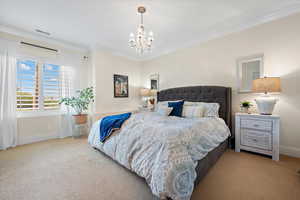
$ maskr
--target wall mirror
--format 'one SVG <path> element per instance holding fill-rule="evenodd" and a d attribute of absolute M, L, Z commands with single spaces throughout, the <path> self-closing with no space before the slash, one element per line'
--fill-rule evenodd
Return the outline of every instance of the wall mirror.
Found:
<path fill-rule="evenodd" d="M 239 58 L 237 61 L 237 84 L 238 92 L 241 93 L 246 93 L 251 92 L 252 88 L 252 81 L 256 79 L 260 78 L 264 76 L 263 67 L 263 58 L 264 58 L 263 54 L 258 54 L 260 55 L 256 55 L 247 57 Z"/>
<path fill-rule="evenodd" d="M 159 74 L 151 74 L 150 77 L 150 89 L 157 90 L 159 90 Z"/>

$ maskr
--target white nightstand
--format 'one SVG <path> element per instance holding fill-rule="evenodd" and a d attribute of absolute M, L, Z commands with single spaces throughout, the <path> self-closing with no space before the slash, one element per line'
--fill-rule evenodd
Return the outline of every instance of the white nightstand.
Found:
<path fill-rule="evenodd" d="M 272 159 L 278 161 L 279 159 L 279 137 L 280 133 L 279 129 L 280 125 L 280 117 L 277 115 L 265 115 L 255 114 L 235 113 L 235 151 L 239 153 L 241 149 L 244 150 L 255 152 L 272 156 Z"/>

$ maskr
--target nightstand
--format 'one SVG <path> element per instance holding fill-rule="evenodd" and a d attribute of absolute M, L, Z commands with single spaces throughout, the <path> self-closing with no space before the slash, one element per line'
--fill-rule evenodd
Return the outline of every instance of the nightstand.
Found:
<path fill-rule="evenodd" d="M 280 125 L 280 117 L 277 115 L 265 115 L 255 114 L 235 113 L 235 151 L 240 153 L 240 150 L 244 150 L 263 154 L 272 156 L 272 160 L 279 161 L 279 137 L 280 133 L 279 129 Z"/>

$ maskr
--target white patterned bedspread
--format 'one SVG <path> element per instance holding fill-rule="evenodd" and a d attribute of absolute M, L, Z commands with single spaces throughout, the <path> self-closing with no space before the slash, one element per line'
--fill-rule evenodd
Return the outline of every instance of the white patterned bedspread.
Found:
<path fill-rule="evenodd" d="M 88 140 L 91 145 L 103 152 L 127 168 L 140 176 L 145 178 L 154 195 L 161 198 L 169 197 L 175 200 L 183 200 L 190 199 L 193 190 L 196 173 L 195 169 L 198 160 L 200 160 L 227 138 L 231 133 L 222 118 L 200 118 L 190 119 L 175 117 L 167 117 L 161 116 L 154 112 L 140 112 L 142 113 L 133 114 L 123 125 L 120 131 L 117 131 L 103 143 L 100 142 L 99 135 L 99 127 L 101 120 L 95 122 L 90 132 Z"/>

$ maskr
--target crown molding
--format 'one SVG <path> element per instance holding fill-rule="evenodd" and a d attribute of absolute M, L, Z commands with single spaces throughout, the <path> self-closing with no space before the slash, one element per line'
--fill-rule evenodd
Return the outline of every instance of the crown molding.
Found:
<path fill-rule="evenodd" d="M 236 17 L 234 17 L 230 20 L 226 20 L 220 23 L 215 24 L 210 28 L 196 40 L 194 40 L 178 46 L 164 50 L 164 52 L 157 54 L 153 54 L 150 56 L 145 57 L 142 61 L 147 61 L 155 59 L 160 57 L 166 55 L 173 53 L 179 50 L 187 48 L 196 46 L 206 42 L 210 40 L 216 39 L 226 35 L 242 31 L 253 27 L 259 25 L 276 20 L 295 14 L 300 12 L 300 2 L 297 2 L 286 7 L 274 10 L 273 11 L 263 15 L 249 17 L 242 21 L 243 22 L 238 21 Z"/>
<path fill-rule="evenodd" d="M 65 48 L 74 50 L 85 53 L 93 51 L 102 51 L 109 52 L 113 55 L 126 58 L 133 61 L 139 62 L 143 62 L 147 61 L 152 60 L 165 55 L 170 54 L 179 50 L 199 45 L 210 40 L 219 38 L 223 36 L 248 29 L 252 27 L 286 17 L 293 14 L 300 12 L 300 2 L 295 2 L 287 6 L 280 8 L 275 9 L 269 12 L 262 15 L 258 16 L 245 17 L 247 13 L 242 16 L 238 17 L 234 17 L 228 20 L 223 21 L 222 23 L 218 23 L 212 26 L 202 33 L 199 38 L 188 42 L 171 47 L 172 48 L 163 49 L 162 52 L 152 52 L 151 54 L 140 56 L 129 53 L 112 48 L 102 45 L 98 44 L 87 46 L 82 45 L 44 36 L 24 30 L 19 28 L 4 24 L 0 24 L 0 31 L 26 38 L 44 42 L 54 45 L 61 46 Z M 240 19 L 245 19 L 241 21 Z"/>
<path fill-rule="evenodd" d="M 77 51 L 82 53 L 86 53 L 89 52 L 89 48 L 82 45 L 76 44 L 69 42 L 53 38 L 44 36 L 21 29 L 10 25 L 0 23 L 0 31 L 6 33 L 20 37 L 35 40 L 42 42 L 48 43 L 49 45 L 53 45 L 60 46 L 67 49 Z"/>
<path fill-rule="evenodd" d="M 99 51 L 108 53 L 114 56 L 125 58 L 125 59 L 137 62 L 140 62 L 144 60 L 143 58 L 138 58 L 137 56 L 133 56 L 128 54 L 126 54 L 122 52 L 108 47 L 103 45 L 97 44 L 92 46 L 91 45 L 90 50 L 91 52 L 95 51 Z"/>

